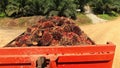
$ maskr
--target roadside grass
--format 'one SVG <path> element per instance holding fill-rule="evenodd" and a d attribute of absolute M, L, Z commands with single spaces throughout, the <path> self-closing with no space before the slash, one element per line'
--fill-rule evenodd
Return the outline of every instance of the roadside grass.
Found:
<path fill-rule="evenodd" d="M 81 13 L 77 13 L 77 19 L 75 21 L 77 25 L 85 25 L 92 24 L 92 22 L 86 15 Z"/>
<path fill-rule="evenodd" d="M 0 13 L 0 18 L 6 17 L 4 13 Z"/>
<path fill-rule="evenodd" d="M 16 18 L 4 17 L 0 17 L 0 27 L 26 27 L 30 26 L 34 24 L 42 18 L 44 16 L 32 16 L 30 17 L 24 17 Z M 87 25 L 92 23 L 92 22 L 86 15 L 82 13 L 78 13 L 77 15 L 77 19 L 73 21 L 76 22 L 77 25 Z"/>
<path fill-rule="evenodd" d="M 34 24 L 38 21 L 40 21 L 38 20 L 42 18 L 42 16 L 32 16 L 30 17 L 24 17 L 16 18 L 4 17 L 0 17 L 0 27 L 26 27 L 30 26 Z M 76 22 L 77 25 L 85 25 L 92 24 L 92 22 L 85 14 L 81 13 L 77 13 L 77 19 L 73 21 Z"/>
<path fill-rule="evenodd" d="M 105 14 L 98 14 L 97 16 L 103 19 L 108 20 L 113 20 L 117 18 L 118 16 L 111 15 Z"/>
<path fill-rule="evenodd" d="M 10 21 L 10 18 L 6 17 L 0 17 L 0 27 L 6 26 L 9 21 Z"/>
<path fill-rule="evenodd" d="M 4 27 L 2 28 L 6 27 L 4 28 L 11 27 L 23 27 L 21 28 L 26 27 L 28 27 L 33 25 L 43 17 L 41 16 L 33 16 L 29 17 L 24 17 L 16 18 L 4 17 L 0 17 L 0 27 Z"/>

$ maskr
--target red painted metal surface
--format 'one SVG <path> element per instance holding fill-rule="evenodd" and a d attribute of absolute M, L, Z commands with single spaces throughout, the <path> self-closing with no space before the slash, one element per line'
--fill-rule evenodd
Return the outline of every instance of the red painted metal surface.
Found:
<path fill-rule="evenodd" d="M 82 46 L 84 45 L 74 46 L 66 46 L 52 47 L 54 46 L 48 47 L 13 47 L 15 48 L 11 47 L 0 48 L 0 68 L 36 68 L 37 64 L 36 61 L 37 61 L 38 57 L 43 56 L 47 59 L 49 59 L 49 65 L 48 63 L 47 68 L 74 68 L 72 67 L 77 68 L 102 68 L 100 67 L 105 68 L 112 68 L 112 64 L 114 56 L 115 49 L 115 45 L 111 43 L 108 44 L 100 45 L 86 45 Z"/>

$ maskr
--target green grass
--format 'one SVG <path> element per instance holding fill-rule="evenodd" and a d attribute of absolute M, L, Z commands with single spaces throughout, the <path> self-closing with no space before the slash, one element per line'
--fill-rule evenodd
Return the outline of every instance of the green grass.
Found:
<path fill-rule="evenodd" d="M 5 16 L 5 14 L 4 13 L 0 13 L 0 18 L 6 17 Z"/>
<path fill-rule="evenodd" d="M 112 20 L 118 17 L 116 16 L 105 14 L 98 14 L 100 15 L 96 15 L 99 17 L 106 20 Z"/>
<path fill-rule="evenodd" d="M 76 24 L 81 25 L 93 24 L 92 23 L 92 22 L 85 14 L 79 13 L 77 15 L 77 19 L 75 20 Z"/>

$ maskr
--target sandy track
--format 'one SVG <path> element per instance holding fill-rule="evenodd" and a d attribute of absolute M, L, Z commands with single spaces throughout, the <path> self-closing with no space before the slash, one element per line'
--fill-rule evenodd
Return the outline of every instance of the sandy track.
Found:
<path fill-rule="evenodd" d="M 109 41 L 113 42 L 116 46 L 116 52 L 114 60 L 113 67 L 111 68 L 120 68 L 120 18 L 118 18 L 118 19 L 104 23 L 89 25 L 85 26 L 81 26 L 81 29 L 92 39 L 98 44 L 104 44 Z"/>
<path fill-rule="evenodd" d="M 94 23 L 106 22 L 107 20 L 102 19 L 98 17 L 94 14 L 93 13 L 89 13 L 85 15 L 92 20 L 92 23 L 96 24 Z"/>

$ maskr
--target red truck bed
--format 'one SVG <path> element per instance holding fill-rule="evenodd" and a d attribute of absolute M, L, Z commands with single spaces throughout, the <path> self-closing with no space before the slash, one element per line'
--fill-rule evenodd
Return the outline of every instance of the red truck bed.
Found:
<path fill-rule="evenodd" d="M 115 50 L 115 45 L 111 43 L 106 43 L 108 44 L 98 45 L 87 45 L 65 46 L 60 46 L 56 47 L 52 46 L 44 47 L 45 46 L 37 47 L 8 47 L 0 48 L 0 68 L 112 68 L 112 66 Z"/>

